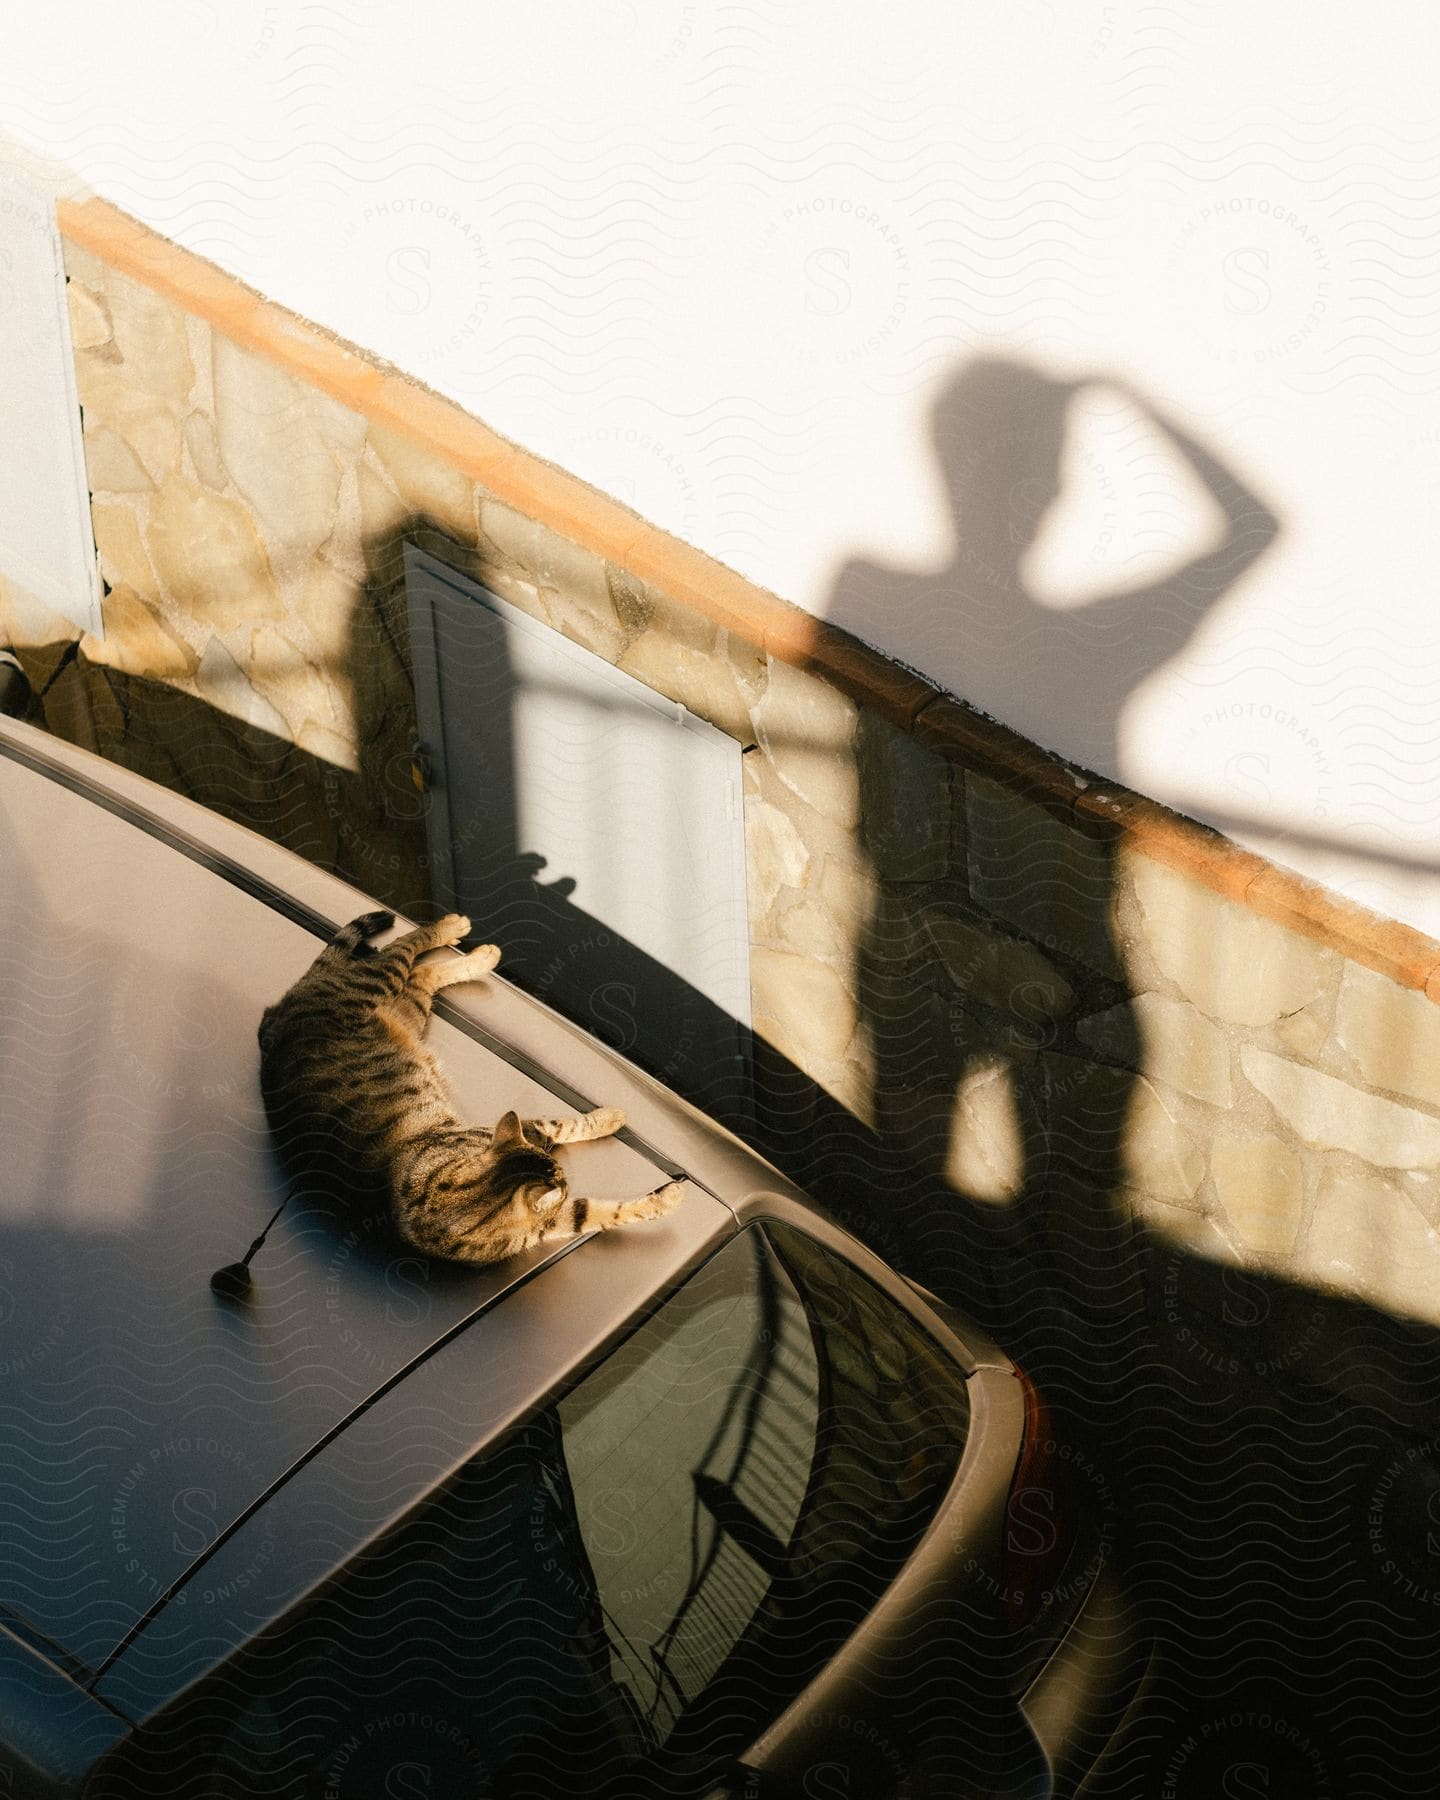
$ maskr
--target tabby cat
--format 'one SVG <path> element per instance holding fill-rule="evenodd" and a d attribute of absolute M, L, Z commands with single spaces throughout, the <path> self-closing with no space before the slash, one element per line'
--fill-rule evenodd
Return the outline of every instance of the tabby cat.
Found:
<path fill-rule="evenodd" d="M 452 914 L 408 932 L 377 952 L 367 941 L 394 925 L 393 914 L 375 911 L 343 927 L 279 1002 L 265 1010 L 260 1024 L 261 1084 L 270 1125 L 292 1164 L 317 1166 L 328 1152 L 337 1187 L 375 1182 L 398 1235 L 424 1252 L 474 1263 L 493 1263 L 546 1239 L 663 1216 L 679 1205 L 683 1184 L 672 1181 L 644 1197 L 616 1202 L 570 1197 L 554 1148 L 610 1136 L 624 1126 L 624 1114 L 616 1108 L 601 1108 L 577 1117 L 523 1121 L 508 1111 L 492 1129 L 464 1125 L 455 1115 L 444 1077 L 422 1040 L 435 994 L 447 986 L 480 979 L 496 967 L 500 951 L 490 944 L 456 957 L 419 963 L 424 952 L 458 944 L 470 930 L 469 919 Z"/>

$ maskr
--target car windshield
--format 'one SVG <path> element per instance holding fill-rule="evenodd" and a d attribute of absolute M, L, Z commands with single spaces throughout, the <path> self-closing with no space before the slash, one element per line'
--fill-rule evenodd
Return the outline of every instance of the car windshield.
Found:
<path fill-rule="evenodd" d="M 845 1262 L 799 1231 L 773 1226 L 739 1233 L 568 1393 L 455 1476 L 393 1532 L 181 1704 L 167 1733 L 166 1790 L 221 1800 L 244 1793 L 340 1797 L 419 1793 L 539 1797 L 689 1792 L 768 1723 L 858 1624 L 914 1547 L 954 1475 L 969 1426 L 964 1378 L 899 1307 Z"/>

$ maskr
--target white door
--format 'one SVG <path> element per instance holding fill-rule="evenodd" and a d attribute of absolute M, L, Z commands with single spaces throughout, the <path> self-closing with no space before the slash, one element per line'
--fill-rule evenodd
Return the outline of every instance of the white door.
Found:
<path fill-rule="evenodd" d="M 100 633 L 99 587 L 83 455 L 59 237 L 50 196 L 14 171 L 0 166 L 0 572 L 32 598 L 87 631 Z"/>
<path fill-rule="evenodd" d="M 472 916 L 477 939 L 501 944 L 507 974 L 681 1091 L 728 1118 L 748 1110 L 749 970 L 740 748 L 732 738 L 414 547 L 407 547 L 407 582 L 419 723 L 430 763 L 427 828 L 435 900 Z"/>

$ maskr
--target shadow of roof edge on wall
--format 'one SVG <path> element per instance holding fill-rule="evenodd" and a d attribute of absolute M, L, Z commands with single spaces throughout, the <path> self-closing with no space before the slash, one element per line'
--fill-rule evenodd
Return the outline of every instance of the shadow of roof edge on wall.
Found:
<path fill-rule="evenodd" d="M 57 201 L 58 227 L 69 241 L 372 421 L 404 435 L 487 489 L 494 498 L 556 531 L 777 658 L 816 675 L 941 755 L 964 760 L 1087 831 L 1118 834 L 1127 847 L 1440 1004 L 1440 940 L 1371 911 L 1172 809 L 1065 761 L 838 627 L 807 613 L 659 527 L 564 469 L 504 438 L 461 407 L 379 357 L 294 313 L 103 199 Z"/>

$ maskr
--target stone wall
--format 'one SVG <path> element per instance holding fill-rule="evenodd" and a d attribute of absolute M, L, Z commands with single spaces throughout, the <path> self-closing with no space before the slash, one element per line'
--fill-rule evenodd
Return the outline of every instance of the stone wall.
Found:
<path fill-rule="evenodd" d="M 763 630 L 742 631 L 504 501 L 438 449 L 321 391 L 303 370 L 238 343 L 194 310 L 71 243 L 67 257 L 94 524 L 106 585 L 104 642 L 55 623 L 42 631 L 0 579 L 0 628 L 28 663 L 47 725 L 256 827 L 411 913 L 430 900 L 398 553 L 408 535 L 527 611 L 753 748 L 744 759 L 754 1021 L 769 1106 L 756 1128 L 770 1152 L 812 1165 L 843 1213 L 847 1176 L 866 1164 L 915 1173 L 928 1215 L 947 1205 L 1031 1278 L 1106 1300 L 1121 1291 L 1120 1264 L 1137 1243 L 1181 1254 L 1357 1299 L 1400 1318 L 1440 1323 L 1440 1011 L 1424 992 L 1347 954 L 1345 933 L 1287 927 L 1245 900 L 1271 891 L 1258 861 L 1234 887 L 1185 871 L 1209 837 L 1178 820 L 1184 855 L 1156 854 L 1091 782 L 947 700 L 912 724 Z"/>

